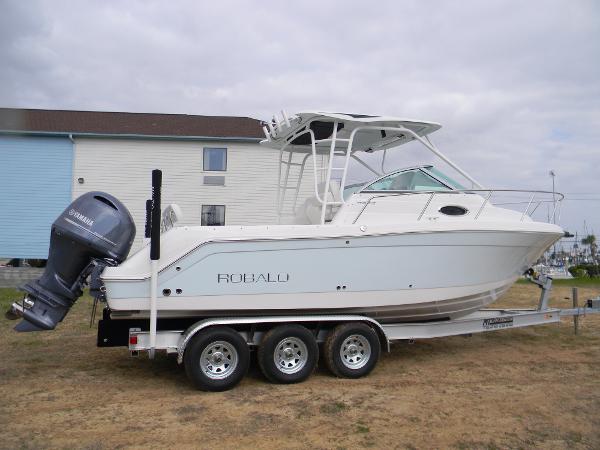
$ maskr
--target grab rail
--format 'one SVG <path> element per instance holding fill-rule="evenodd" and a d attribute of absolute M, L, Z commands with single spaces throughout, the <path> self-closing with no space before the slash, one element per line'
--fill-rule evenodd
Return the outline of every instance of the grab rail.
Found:
<path fill-rule="evenodd" d="M 560 220 L 560 212 L 564 195 L 558 192 L 534 190 L 504 189 L 458 189 L 454 190 L 415 191 L 384 191 L 386 193 L 376 194 L 383 191 L 362 191 L 359 194 L 367 194 L 371 193 L 375 194 L 368 199 L 352 223 L 355 224 L 372 201 L 377 198 L 406 195 L 430 195 L 417 217 L 417 221 L 420 221 L 427 211 L 435 196 L 439 194 L 466 194 L 487 193 L 473 220 L 477 220 L 483 212 L 491 197 L 495 193 L 531 193 L 526 209 L 522 214 L 520 220 L 522 222 L 528 214 L 530 208 L 533 203 L 537 203 L 531 212 L 530 217 L 537 209 L 541 203 L 554 203 L 552 215 L 553 222 L 556 222 L 557 210 L 558 212 L 558 220 Z M 537 194 L 545 194 L 554 196 L 549 200 L 534 200 Z M 510 202 L 505 204 L 520 204 L 525 202 Z"/>

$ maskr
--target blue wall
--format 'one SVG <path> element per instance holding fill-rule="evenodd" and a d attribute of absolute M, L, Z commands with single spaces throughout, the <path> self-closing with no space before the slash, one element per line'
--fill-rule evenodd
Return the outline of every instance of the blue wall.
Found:
<path fill-rule="evenodd" d="M 53 221 L 71 201 L 73 146 L 69 138 L 55 137 L 19 137 L 0 135 L 0 257 L 35 258 L 46 258 L 48 254 L 50 228 Z"/>

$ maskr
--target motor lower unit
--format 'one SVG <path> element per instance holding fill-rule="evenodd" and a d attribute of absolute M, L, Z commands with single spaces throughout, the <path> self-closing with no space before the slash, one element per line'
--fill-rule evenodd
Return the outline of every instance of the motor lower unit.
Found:
<path fill-rule="evenodd" d="M 13 304 L 11 315 L 25 319 L 14 328 L 18 331 L 28 331 L 51 330 L 63 319 L 75 302 L 82 294 L 87 278 L 93 271 L 99 273 L 107 266 L 117 265 L 126 259 L 135 237 L 136 228 L 132 216 L 124 205 L 112 195 L 101 192 L 88 192 L 72 202 L 54 222 L 51 229 L 50 245 L 47 265 L 41 278 L 20 287 L 25 293 L 22 303 Z"/>

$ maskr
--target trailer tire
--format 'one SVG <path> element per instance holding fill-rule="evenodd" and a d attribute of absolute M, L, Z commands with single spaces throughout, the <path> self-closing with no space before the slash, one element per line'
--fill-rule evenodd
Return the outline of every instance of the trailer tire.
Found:
<path fill-rule="evenodd" d="M 250 359 L 250 353 L 249 348 L 243 337 L 234 329 L 227 327 L 216 327 L 201 331 L 194 336 L 186 348 L 184 355 L 184 365 L 187 376 L 198 389 L 206 391 L 222 391 L 230 389 L 239 383 L 248 370 Z"/>
<path fill-rule="evenodd" d="M 329 334 L 324 344 L 325 362 L 329 370 L 336 376 L 342 378 L 357 378 L 365 376 L 371 372 L 377 363 L 380 355 L 381 345 L 377 333 L 369 326 L 363 323 L 347 323 L 336 326 Z"/>
<path fill-rule="evenodd" d="M 308 378 L 314 370 L 318 362 L 319 350 L 315 337 L 306 327 L 295 324 L 288 324 L 275 327 L 265 334 L 258 349 L 258 360 L 261 371 L 268 380 L 274 383 L 288 384 L 301 382 Z"/>

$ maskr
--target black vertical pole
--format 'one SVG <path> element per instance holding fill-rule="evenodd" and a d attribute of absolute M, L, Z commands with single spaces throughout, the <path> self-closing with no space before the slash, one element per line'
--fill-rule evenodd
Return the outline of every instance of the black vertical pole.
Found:
<path fill-rule="evenodd" d="M 146 206 L 145 227 L 145 232 L 144 237 L 147 238 L 151 238 L 152 218 L 152 199 L 148 199 L 147 201 L 146 199 Z"/>
<path fill-rule="evenodd" d="M 151 241 L 150 256 L 151 260 L 160 260 L 160 231 L 161 209 L 161 194 L 162 174 L 161 170 L 156 169 L 152 171 L 152 210 L 151 233 Z"/>

